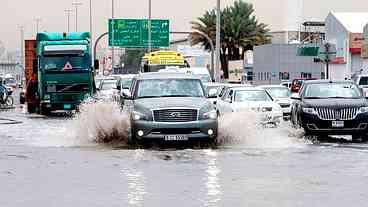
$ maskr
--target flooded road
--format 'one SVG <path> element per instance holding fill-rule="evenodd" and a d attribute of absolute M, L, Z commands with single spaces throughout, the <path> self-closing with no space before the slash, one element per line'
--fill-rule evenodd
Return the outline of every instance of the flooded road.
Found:
<path fill-rule="evenodd" d="M 49 118 L 24 113 L 19 107 L 15 111 L 0 112 L 0 118 L 11 119 L 0 121 L 0 206 L 8 207 L 29 206 L 86 206 L 90 207 L 105 206 L 319 206 L 364 206 L 368 200 L 368 145 L 345 142 L 314 143 L 304 139 L 299 131 L 293 131 L 286 122 L 276 129 L 271 128 L 260 130 L 248 125 L 231 129 L 233 119 L 222 120 L 222 143 L 218 149 L 154 150 L 131 150 L 99 143 L 93 136 L 97 133 L 90 128 L 96 127 L 105 132 L 112 129 L 108 128 L 112 123 L 105 125 L 106 114 L 114 112 L 112 108 L 95 117 L 89 115 L 75 118 L 58 116 Z M 108 117 L 122 125 L 124 121 L 110 115 Z M 98 123 L 91 119 L 99 119 Z M 11 124 L 12 120 L 18 123 Z"/>

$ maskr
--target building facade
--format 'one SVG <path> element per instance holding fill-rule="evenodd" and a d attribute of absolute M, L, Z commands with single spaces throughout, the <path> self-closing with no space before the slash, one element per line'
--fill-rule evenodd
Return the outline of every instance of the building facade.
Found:
<path fill-rule="evenodd" d="M 368 74 L 368 58 L 362 51 L 364 44 L 363 31 L 365 26 L 368 22 L 368 13 L 330 13 L 326 19 L 326 41 L 335 45 L 337 53 L 336 58 L 332 60 L 332 63 L 329 71 L 329 75 L 330 79 L 349 79 L 356 75 L 363 73 Z"/>
<path fill-rule="evenodd" d="M 316 57 L 312 56 L 297 56 L 299 45 L 295 44 L 269 44 L 255 47 L 254 52 L 253 84 L 257 85 L 266 84 L 278 84 L 284 81 L 290 81 L 297 78 L 318 78 L 316 79 L 324 78 L 324 64 L 315 61 Z"/>

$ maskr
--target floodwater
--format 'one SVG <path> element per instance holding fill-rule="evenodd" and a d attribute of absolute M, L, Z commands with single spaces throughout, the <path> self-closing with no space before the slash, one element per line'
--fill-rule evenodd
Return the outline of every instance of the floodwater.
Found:
<path fill-rule="evenodd" d="M 26 114 L 22 108 L 9 111 L 0 111 L 0 207 L 39 206 L 86 206 L 91 207 L 110 206 L 289 206 L 366 206 L 368 199 L 368 144 L 344 142 L 337 140 L 321 143 L 303 138 L 302 132 L 291 129 L 288 123 L 283 123 L 277 128 L 257 128 L 251 115 L 243 114 L 220 118 L 220 145 L 215 149 L 187 149 L 183 150 L 167 149 L 125 149 L 128 127 L 127 116 L 121 113 L 114 104 L 101 103 L 87 105 L 77 117 L 54 116 L 46 118 L 42 116 Z M 104 144 L 111 140 L 113 144 Z"/>

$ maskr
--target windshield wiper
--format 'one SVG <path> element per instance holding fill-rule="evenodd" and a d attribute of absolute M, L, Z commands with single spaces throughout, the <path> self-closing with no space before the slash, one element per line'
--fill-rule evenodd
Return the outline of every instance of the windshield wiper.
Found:
<path fill-rule="evenodd" d="M 304 97 L 304 99 L 326 99 L 323 97 L 314 97 L 310 96 L 312 97 Z"/>
<path fill-rule="evenodd" d="M 340 99 L 349 99 L 360 98 L 358 97 L 344 97 L 337 96 L 333 97 L 329 97 L 327 98 Z"/>
<path fill-rule="evenodd" d="M 158 98 L 162 96 L 141 96 L 139 97 L 138 98 L 138 99 L 145 98 Z"/>
<path fill-rule="evenodd" d="M 162 96 L 159 97 L 197 97 L 199 96 L 185 95 L 164 95 Z"/>

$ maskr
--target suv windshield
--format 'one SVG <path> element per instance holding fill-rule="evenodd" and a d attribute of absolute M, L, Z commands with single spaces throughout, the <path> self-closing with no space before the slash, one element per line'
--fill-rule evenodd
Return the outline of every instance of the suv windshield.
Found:
<path fill-rule="evenodd" d="M 137 98 L 146 98 L 167 97 L 204 97 L 204 92 L 200 80 L 196 79 L 154 79 L 150 80 L 141 80 L 138 85 Z"/>
<path fill-rule="evenodd" d="M 309 84 L 306 89 L 305 93 L 304 98 L 361 98 L 362 95 L 359 89 L 356 85 L 352 84 L 336 83 L 328 84 Z"/>
<path fill-rule="evenodd" d="M 268 88 L 266 89 L 269 94 L 274 98 L 289 98 L 291 94 L 290 95 L 290 91 L 289 89 L 285 87 L 286 88 Z"/>
<path fill-rule="evenodd" d="M 272 101 L 271 97 L 266 93 L 266 91 L 257 90 L 251 91 L 253 90 L 245 90 L 243 91 L 236 91 L 235 96 L 235 102 L 239 102 L 254 101 Z"/>

